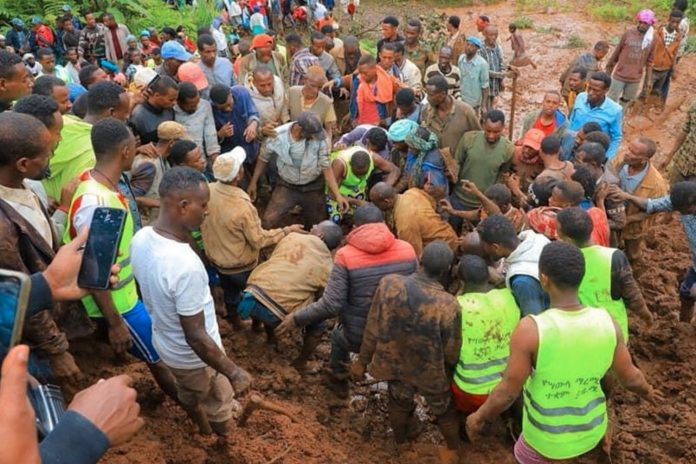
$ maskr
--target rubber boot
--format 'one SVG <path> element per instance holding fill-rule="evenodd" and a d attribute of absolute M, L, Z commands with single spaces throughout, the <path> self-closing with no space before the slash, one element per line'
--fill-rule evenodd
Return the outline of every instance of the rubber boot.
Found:
<path fill-rule="evenodd" d="M 390 397 L 388 407 L 389 418 L 393 432 L 396 444 L 399 445 L 407 442 L 408 438 L 407 434 L 409 423 L 409 421 L 413 414 L 413 410 L 409 411 L 405 410 L 401 407 Z"/>
<path fill-rule="evenodd" d="M 681 308 L 680 309 L 680 321 L 683 322 L 689 323 L 692 321 L 694 313 L 694 307 L 696 303 L 695 301 L 689 298 L 680 297 Z"/>
<path fill-rule="evenodd" d="M 449 408 L 442 416 L 437 417 L 437 425 L 444 439 L 448 449 L 457 451 L 461 445 L 461 440 L 459 434 L 460 428 L 460 424 L 457 410 L 451 405 Z"/>
<path fill-rule="evenodd" d="M 292 362 L 292 366 L 299 371 L 302 371 L 306 369 L 306 365 L 309 359 L 314 352 L 321 341 L 322 337 L 322 332 L 305 332 L 303 339 L 303 344 L 302 349 L 298 357 Z"/>

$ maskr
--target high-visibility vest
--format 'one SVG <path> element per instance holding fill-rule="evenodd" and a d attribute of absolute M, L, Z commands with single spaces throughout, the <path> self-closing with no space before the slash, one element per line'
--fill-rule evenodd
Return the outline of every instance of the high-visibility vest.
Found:
<path fill-rule="evenodd" d="M 624 342 L 628 343 L 628 318 L 626 308 L 623 299 L 613 300 L 611 294 L 612 257 L 616 249 L 595 245 L 580 249 L 585 259 L 585 274 L 578 291 L 579 299 L 584 305 L 606 309 L 618 324 L 622 332 Z"/>
<path fill-rule="evenodd" d="M 362 176 L 358 176 L 352 171 L 351 162 L 352 156 L 359 151 L 368 151 L 361 147 L 351 147 L 340 152 L 336 159 L 343 163 L 345 168 L 345 177 L 339 185 L 339 191 L 342 195 L 347 197 L 364 199 L 366 192 L 368 180 L 374 169 L 374 162 L 371 155 L 370 158 L 368 172 Z M 328 193 L 328 185 L 327 190 Z"/>
<path fill-rule="evenodd" d="M 462 341 L 459 361 L 455 369 L 454 380 L 457 386 L 463 391 L 471 394 L 486 395 L 501 381 L 503 372 L 508 364 L 510 337 L 520 318 L 520 311 L 510 290 L 506 288 L 492 290 L 486 293 L 467 293 L 459 296 L 458 301 L 461 307 L 461 319 Z"/>
<path fill-rule="evenodd" d="M 535 368 L 524 387 L 523 435 L 528 444 L 541 455 L 550 459 L 567 459 L 579 456 L 593 449 L 605 435 L 608 422 L 605 396 L 599 383 L 611 367 L 617 342 L 615 327 L 610 314 L 602 308 L 586 307 L 578 311 L 563 311 L 552 307 L 539 315 L 531 316 L 536 323 L 538 334 L 538 350 Z"/>
<path fill-rule="evenodd" d="M 122 209 L 126 211 L 125 225 L 118 248 L 117 264 L 121 267 L 118 277 L 118 283 L 109 290 L 116 310 L 119 314 L 123 314 L 131 310 L 137 304 L 138 298 L 130 257 L 130 244 L 134 235 L 134 225 L 127 201 L 120 193 L 115 192 L 93 179 L 88 171 L 80 176 L 81 181 L 76 190 L 68 213 L 68 226 L 65 231 L 63 239 L 64 243 L 68 243 L 78 234 L 72 224 L 74 214 L 79 210 L 82 197 L 87 194 L 97 196 L 100 206 Z M 89 317 L 103 317 L 101 311 L 91 295 L 82 298 L 82 302 Z"/>

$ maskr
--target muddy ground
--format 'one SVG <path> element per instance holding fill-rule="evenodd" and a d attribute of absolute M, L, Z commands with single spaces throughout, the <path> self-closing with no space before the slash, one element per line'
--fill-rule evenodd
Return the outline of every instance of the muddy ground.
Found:
<path fill-rule="evenodd" d="M 221 446 L 215 440 L 195 434 L 184 413 L 158 391 L 144 366 L 138 363 L 117 363 L 107 346 L 81 341 L 73 344 L 78 351 L 78 361 L 90 380 L 126 372 L 135 378 L 146 426 L 132 442 L 108 452 L 104 463 L 179 464 L 228 463 L 250 464 L 276 463 L 436 463 L 437 432 L 431 424 L 408 452 L 400 457 L 394 457 L 386 415 L 385 396 L 379 385 L 355 387 L 350 405 L 335 404 L 323 384 L 322 370 L 328 358 L 328 343 L 323 344 L 311 365 L 314 371 L 302 377 L 287 365 L 297 352 L 296 346 L 285 345 L 278 353 L 265 344 L 265 337 L 248 331 L 232 333 L 224 322 L 220 322 L 229 356 L 255 376 L 255 390 L 283 405 L 296 419 L 261 411 L 252 416 L 246 428 L 234 430 L 232 442 Z M 614 410 L 616 424 L 611 463 L 696 463 L 696 365 L 696 330 L 694 326 L 677 322 L 678 309 L 677 286 L 691 259 L 678 217 L 668 217 L 648 232 L 644 256 L 635 268 L 650 308 L 657 316 L 656 327 L 649 333 L 640 333 L 638 324 L 633 327 L 631 352 L 648 379 L 666 395 L 664 404 L 650 405 L 640 401 L 636 396 L 619 389 Z M 451 8 L 444 11 L 461 15 L 466 32 L 475 33 L 472 14 L 487 14 L 505 31 L 510 20 L 523 14 L 534 21 L 535 29 L 523 31 L 529 50 L 538 65 L 538 69 L 525 68 L 519 83 L 517 122 L 521 121 L 521 115 L 541 102 L 544 90 L 558 88 L 557 77 L 573 57 L 586 50 L 563 48 L 570 36 L 576 33 L 590 45 L 600 39 L 616 39 L 627 25 L 597 23 L 567 7 L 556 12 L 518 11 L 512 2 L 493 6 Z M 642 134 L 658 140 L 660 155 L 670 149 L 684 119 L 685 112 L 696 94 L 696 55 L 685 58 L 664 113 L 646 107 L 641 116 L 630 115 L 625 126 L 626 136 Z M 501 428 L 483 443 L 466 447 L 468 463 L 514 463 L 509 435 Z M 365 0 L 360 7 L 373 26 L 386 13 L 403 17 L 429 10 L 415 2 L 388 6 Z M 499 105 L 508 112 L 511 94 L 506 90 Z M 506 33 L 501 35 L 501 42 L 509 53 Z"/>

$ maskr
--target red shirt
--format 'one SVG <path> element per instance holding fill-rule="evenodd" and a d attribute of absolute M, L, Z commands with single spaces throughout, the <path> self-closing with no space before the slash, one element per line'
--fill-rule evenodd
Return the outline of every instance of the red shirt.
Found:
<path fill-rule="evenodd" d="M 592 221 L 593 225 L 593 229 L 591 237 L 593 244 L 600 245 L 606 247 L 610 246 L 610 229 L 607 217 L 604 211 L 597 207 L 593 207 L 586 210 Z"/>
<path fill-rule="evenodd" d="M 549 125 L 543 125 L 542 121 L 541 117 L 537 118 L 532 128 L 542 130 L 546 136 L 549 136 L 553 134 L 556 129 L 556 123 L 555 119 L 556 118 L 552 119 L 552 123 Z"/>

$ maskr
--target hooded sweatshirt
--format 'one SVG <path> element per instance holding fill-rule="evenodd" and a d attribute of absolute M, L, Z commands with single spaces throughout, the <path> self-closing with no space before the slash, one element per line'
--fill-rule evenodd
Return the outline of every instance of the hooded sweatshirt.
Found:
<path fill-rule="evenodd" d="M 519 233 L 518 237 L 521 241 L 517 248 L 506 258 L 506 283 L 509 288 L 511 278 L 517 275 L 526 275 L 534 278 L 539 279 L 538 271 L 539 257 L 545 245 L 551 241 L 543 235 L 530 230 Z"/>
<path fill-rule="evenodd" d="M 297 325 L 303 326 L 326 319 L 338 316 L 346 341 L 352 352 L 359 352 L 368 313 L 373 296 L 380 281 L 385 275 L 392 274 L 408 275 L 416 271 L 418 264 L 416 254 L 412 246 L 406 242 L 398 239 L 392 234 L 384 223 L 371 223 L 356 228 L 347 236 L 347 245 L 336 252 L 333 268 L 327 286 L 321 299 L 294 314 Z"/>

